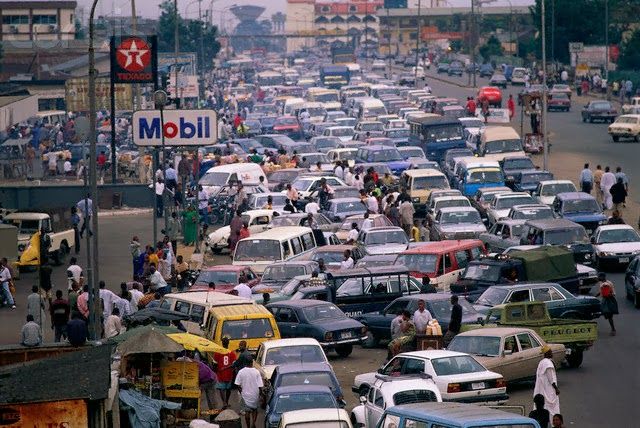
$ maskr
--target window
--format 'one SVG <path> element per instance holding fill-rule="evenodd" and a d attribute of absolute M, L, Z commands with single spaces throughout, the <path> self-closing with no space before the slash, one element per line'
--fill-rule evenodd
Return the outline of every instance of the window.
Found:
<path fill-rule="evenodd" d="M 355 5 L 350 5 L 349 8 L 349 12 L 353 13 L 357 12 L 357 6 Z"/>
<path fill-rule="evenodd" d="M 400 421 L 400 417 L 395 415 L 387 414 L 384 418 L 383 422 L 382 420 L 381 428 L 398 428 L 399 426 Z"/>
<path fill-rule="evenodd" d="M 373 403 L 376 407 L 383 408 L 384 408 L 384 398 L 380 391 L 376 389 L 374 392 L 374 403 Z"/>
<path fill-rule="evenodd" d="M 534 348 L 534 346 L 531 341 L 531 339 L 528 333 L 522 333 L 517 336 L 522 350 L 526 350 Z"/>
<path fill-rule="evenodd" d="M 282 248 L 282 252 L 285 260 L 292 256 L 290 248 L 288 242 L 282 242 L 281 244 Z"/>
<path fill-rule="evenodd" d="M 531 341 L 532 347 L 536 348 L 541 346 L 540 342 L 534 337 L 533 336 L 529 334 L 529 340 Z"/>
<path fill-rule="evenodd" d="M 508 300 L 509 303 L 522 302 L 528 302 L 530 298 L 529 295 L 529 290 L 519 290 L 514 292 L 513 292 Z"/>
<path fill-rule="evenodd" d="M 33 15 L 33 24 L 47 24 L 52 25 L 57 24 L 57 16 L 55 15 Z"/>
<path fill-rule="evenodd" d="M 302 236 L 302 244 L 305 250 L 310 250 L 314 248 L 315 248 L 315 244 L 314 240 L 313 235 L 312 233 L 307 233 Z"/>
<path fill-rule="evenodd" d="M 404 422 L 404 428 L 428 428 L 428 423 L 408 418 L 406 418 Z M 433 428 L 437 425 L 432 425 Z M 442 428 L 446 428 L 448 427 L 444 427 Z"/>
<path fill-rule="evenodd" d="M 447 252 L 443 257 L 444 262 L 443 269 L 443 273 L 446 273 L 450 271 L 452 267 L 452 265 L 449 252 L 448 254 Z"/>
<path fill-rule="evenodd" d="M 295 255 L 299 254 L 303 252 L 302 244 L 299 237 L 295 237 L 290 240 L 291 245 L 293 250 L 293 255 Z"/>
<path fill-rule="evenodd" d="M 479 258 L 482 252 L 480 247 L 475 247 L 471 249 L 470 250 L 471 260 L 475 260 Z"/>
<path fill-rule="evenodd" d="M 455 256 L 458 266 L 459 269 L 466 268 L 467 265 L 469 261 L 466 251 L 462 250 L 463 251 L 456 251 Z"/>
<path fill-rule="evenodd" d="M 200 324 L 202 323 L 204 317 L 205 307 L 201 305 L 193 305 L 191 309 L 190 317 L 191 321 L 196 322 Z"/>
<path fill-rule="evenodd" d="M 177 301 L 175 307 L 175 311 L 177 311 L 188 315 L 190 311 L 190 307 L 191 305 L 189 303 L 181 301 Z"/>
<path fill-rule="evenodd" d="M 29 16 L 27 15 L 6 15 L 8 16 L 3 16 L 2 21 L 3 24 L 8 25 L 14 25 L 29 24 Z"/>
<path fill-rule="evenodd" d="M 564 300 L 565 299 L 563 295 L 557 290 L 554 288 L 549 288 L 549 292 L 551 299 L 551 300 L 556 301 Z"/>
<path fill-rule="evenodd" d="M 410 40 L 417 40 L 417 34 L 416 32 L 412 32 L 408 35 L 410 36 Z"/>
<path fill-rule="evenodd" d="M 270 221 L 269 217 L 267 216 L 260 216 L 255 218 L 253 224 L 258 225 L 267 225 Z"/>
<path fill-rule="evenodd" d="M 277 312 L 277 314 L 276 318 L 278 322 L 297 322 L 297 317 L 294 311 L 290 308 L 279 308 Z"/>
<path fill-rule="evenodd" d="M 417 374 L 424 373 L 425 369 L 425 364 L 423 360 L 421 360 L 410 358 L 412 359 L 407 359 L 402 371 L 402 374 L 408 375 L 411 374 Z"/>
<path fill-rule="evenodd" d="M 551 296 L 549 290 L 550 289 L 546 287 L 544 288 L 536 288 L 532 290 L 533 296 L 533 300 L 536 301 L 546 302 L 551 301 Z"/>
<path fill-rule="evenodd" d="M 504 351 L 506 352 L 511 351 L 509 352 L 515 353 L 519 351 L 515 336 L 509 336 L 505 338 L 504 343 Z"/>

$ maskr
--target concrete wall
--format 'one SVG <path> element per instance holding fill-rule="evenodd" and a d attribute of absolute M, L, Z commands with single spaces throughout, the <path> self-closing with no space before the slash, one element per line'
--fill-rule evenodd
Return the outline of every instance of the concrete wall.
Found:
<path fill-rule="evenodd" d="M 0 203 L 4 208 L 25 210 L 30 209 L 43 209 L 68 208 L 75 205 L 85 194 L 85 186 L 77 185 L 49 185 L 45 183 L 41 185 L 28 186 L 0 186 Z M 113 208 L 113 197 L 114 193 L 120 194 L 121 204 L 125 206 L 139 208 L 149 208 L 153 206 L 152 190 L 145 184 L 121 184 L 111 185 L 105 184 L 98 187 L 100 208 L 109 209 Z"/>

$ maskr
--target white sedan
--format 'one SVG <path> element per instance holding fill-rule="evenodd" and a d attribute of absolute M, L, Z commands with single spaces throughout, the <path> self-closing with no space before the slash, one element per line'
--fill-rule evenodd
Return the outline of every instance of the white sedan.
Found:
<path fill-rule="evenodd" d="M 250 210 L 242 213 L 242 221 L 248 223 L 251 235 L 257 234 L 266 230 L 268 225 L 273 217 L 275 212 L 274 210 L 259 209 L 255 210 Z M 209 234 L 205 241 L 206 246 L 210 248 L 212 252 L 218 254 L 222 252 L 222 250 L 228 248 L 228 242 L 230 234 L 230 226 L 223 226 Z"/>
<path fill-rule="evenodd" d="M 286 338 L 288 339 L 271 340 L 263 342 L 258 349 L 254 363 L 254 367 L 260 371 L 265 379 L 270 379 L 275 369 L 278 365 L 285 364 L 292 361 L 306 363 L 329 363 L 323 348 L 317 340 L 312 338 Z"/>
<path fill-rule="evenodd" d="M 640 235 L 634 230 L 632 226 L 622 224 L 618 225 L 603 225 L 598 227 L 594 233 L 592 239 L 596 255 L 596 263 L 599 269 L 601 269 L 606 266 L 613 267 L 620 265 L 627 265 L 634 256 L 640 254 Z"/>
<path fill-rule="evenodd" d="M 437 386 L 444 401 L 452 401 L 472 403 L 504 403 L 508 398 L 506 391 L 506 382 L 500 374 L 488 370 L 483 366 L 472 356 L 464 353 L 442 350 L 426 350 L 399 354 L 389 361 L 378 373 L 389 376 L 408 375 L 421 375 L 425 374 L 431 377 Z M 367 391 L 376 382 L 376 373 L 372 372 L 355 376 L 353 391 Z"/>

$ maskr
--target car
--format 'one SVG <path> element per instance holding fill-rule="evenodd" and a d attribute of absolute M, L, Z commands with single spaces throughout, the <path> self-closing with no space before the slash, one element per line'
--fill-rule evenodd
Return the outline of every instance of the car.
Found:
<path fill-rule="evenodd" d="M 409 241 L 405 232 L 402 228 L 394 226 L 386 227 L 373 227 L 369 229 L 360 231 L 356 242 L 364 254 L 373 255 L 396 254 L 407 249 L 409 244 Z"/>
<path fill-rule="evenodd" d="M 572 92 L 571 88 L 569 85 L 565 84 L 554 84 L 551 89 L 549 93 L 562 93 L 566 95 L 570 98 L 571 98 Z"/>
<path fill-rule="evenodd" d="M 505 157 L 503 160 L 499 161 L 500 165 L 505 176 L 505 181 L 509 182 L 513 182 L 516 178 L 516 174 L 525 171 L 537 171 L 535 165 L 532 160 L 529 156 L 523 155 L 525 156 L 513 156 Z"/>
<path fill-rule="evenodd" d="M 371 70 L 377 70 L 382 71 L 386 70 L 387 65 L 384 60 L 374 60 L 371 65 Z"/>
<path fill-rule="evenodd" d="M 205 291 L 209 290 L 209 283 L 215 283 L 215 291 L 222 292 L 229 292 L 242 281 L 239 280 L 243 276 L 247 279 L 245 283 L 250 287 L 257 285 L 259 281 L 257 274 L 248 266 L 224 265 L 224 264 L 204 268 L 200 272 L 193 284 L 188 291 Z"/>
<path fill-rule="evenodd" d="M 415 86 L 416 82 L 416 77 L 414 73 L 410 72 L 403 72 L 405 73 L 401 73 L 398 79 L 398 84 L 401 86 L 408 86 L 412 87 Z"/>
<path fill-rule="evenodd" d="M 566 192 L 557 194 L 552 207 L 555 213 L 556 217 L 570 220 L 584 227 L 588 235 L 592 234 L 598 226 L 606 224 L 608 220 L 607 216 L 604 214 L 600 205 L 592 195 L 582 192 Z"/>
<path fill-rule="evenodd" d="M 274 391 L 266 405 L 264 420 L 264 428 L 279 428 L 283 413 L 293 411 L 313 409 L 325 409 L 325 411 L 335 411 L 339 410 L 339 405 L 329 387 L 321 385 L 297 385 L 281 387 Z"/>
<path fill-rule="evenodd" d="M 565 218 L 553 218 L 555 219 L 533 220 L 527 220 L 525 223 L 525 230 L 521 236 L 521 245 L 561 246 L 566 248 L 573 252 L 575 262 L 589 265 L 594 263 L 594 249 L 587 234 L 585 227 L 570 220 Z"/>
<path fill-rule="evenodd" d="M 367 337 L 363 344 L 364 347 L 371 348 L 376 347 L 381 342 L 388 342 L 391 338 L 390 328 L 392 320 L 406 310 L 413 314 L 418 308 L 418 302 L 421 300 L 425 302 L 425 307 L 438 322 L 441 326 L 444 334 L 448 328 L 451 316 L 451 310 L 452 306 L 450 302 L 451 294 L 438 292 L 439 293 L 424 293 L 404 296 L 396 299 L 382 310 L 376 312 L 366 313 L 356 317 L 367 329 Z M 481 316 L 465 298 L 461 297 L 458 302 L 462 306 L 463 314 L 462 323 L 472 323 L 477 322 L 478 317 Z"/>
<path fill-rule="evenodd" d="M 636 97 L 631 98 L 629 103 L 627 103 L 623 104 L 622 109 L 622 113 L 623 115 L 632 114 L 636 114 L 640 113 L 640 97 Z"/>
<path fill-rule="evenodd" d="M 255 293 L 272 292 L 280 288 L 294 277 L 301 275 L 310 275 L 313 271 L 318 269 L 318 263 L 313 261 L 290 260 L 283 262 L 276 262 L 266 267 L 260 279 L 260 282 L 251 290 Z"/>
<path fill-rule="evenodd" d="M 362 215 L 367 212 L 367 208 L 361 201 L 359 198 L 334 198 L 329 200 L 327 208 L 320 211 L 331 220 L 335 222 L 342 222 L 347 217 L 354 215 Z"/>
<path fill-rule="evenodd" d="M 310 299 L 295 299 L 266 304 L 267 309 L 273 313 L 282 337 L 287 338 L 310 337 L 315 339 L 327 350 L 335 350 L 340 357 L 347 357 L 353 352 L 353 345 L 361 343 L 366 337 L 366 327 L 358 321 L 348 317 L 333 303 Z"/>
<path fill-rule="evenodd" d="M 589 102 L 584 107 L 581 112 L 582 121 L 592 123 L 597 120 L 600 120 L 604 122 L 609 122 L 613 123 L 618 114 L 617 110 L 613 106 L 610 101 L 602 100 L 594 100 Z"/>
<path fill-rule="evenodd" d="M 474 304 L 475 311 L 485 315 L 491 308 L 502 304 L 537 301 L 544 302 L 552 318 L 557 318 L 590 320 L 598 318 L 601 314 L 600 300 L 591 296 L 575 296 L 557 283 L 520 283 L 506 285 L 494 285 L 485 290 Z"/>
<path fill-rule="evenodd" d="M 505 76 L 502 74 L 496 73 L 491 76 L 489 83 L 491 86 L 500 87 L 504 89 L 508 88 L 507 87 L 507 80 Z"/>
<path fill-rule="evenodd" d="M 477 190 L 474 196 L 470 198 L 472 206 L 477 209 L 481 216 L 481 217 L 486 219 L 487 211 L 491 204 L 492 199 L 498 194 L 509 193 L 513 190 L 504 186 L 500 186 L 498 187 L 482 187 Z"/>
<path fill-rule="evenodd" d="M 272 210 L 280 214 L 284 213 L 283 209 L 286 204 L 286 196 L 281 193 L 277 192 L 271 192 L 267 193 L 256 193 L 249 195 L 247 202 L 248 208 L 250 210 L 257 210 L 266 209 L 267 202 L 269 197 L 271 197 L 272 203 Z"/>
<path fill-rule="evenodd" d="M 395 254 L 389 254 L 385 255 L 366 255 L 356 262 L 355 268 L 361 268 L 380 267 L 389 266 L 393 265 L 397 257 Z"/>
<path fill-rule="evenodd" d="M 267 230 L 269 224 L 274 216 L 275 210 L 258 209 L 246 211 L 242 214 L 243 223 L 247 223 L 251 234 L 255 234 Z M 223 250 L 228 249 L 229 245 L 228 245 L 230 233 L 230 226 L 222 226 L 209 234 L 205 241 L 206 246 L 215 254 L 220 254 Z"/>
<path fill-rule="evenodd" d="M 337 137 L 317 136 L 312 138 L 309 142 L 320 152 L 326 154 L 330 150 L 344 147 L 341 140 Z"/>
<path fill-rule="evenodd" d="M 285 169 L 276 170 L 268 174 L 267 173 L 268 183 L 268 187 L 270 191 L 280 191 L 285 190 L 286 184 L 294 182 L 297 177 L 303 174 L 308 174 L 308 170 L 301 168 L 287 168 Z"/>
<path fill-rule="evenodd" d="M 237 138 L 239 139 L 234 139 L 234 143 L 238 144 L 244 152 L 249 153 L 254 149 L 259 153 L 263 154 L 264 148 L 258 142 L 258 141 L 252 138 Z"/>
<path fill-rule="evenodd" d="M 444 208 L 457 207 L 471 207 L 471 205 L 468 198 L 464 196 L 460 195 L 454 196 L 444 196 L 435 198 L 431 198 L 431 204 L 426 206 L 426 213 L 427 211 L 426 219 L 428 220 L 429 224 L 433 224 L 436 216 L 440 209 Z"/>
<path fill-rule="evenodd" d="M 295 258 L 295 260 L 312 260 L 317 262 L 324 261 L 326 270 L 331 271 L 335 271 L 340 270 L 342 262 L 344 258 L 344 252 L 348 249 L 351 253 L 351 257 L 356 261 L 363 257 L 362 249 L 353 244 L 343 244 L 341 243 L 336 245 L 331 244 L 318 247 Z"/>
<path fill-rule="evenodd" d="M 537 333 L 530 329 L 513 327 L 496 327 L 494 328 L 483 328 L 461 333 L 455 336 L 446 349 L 472 355 L 486 368 L 502 375 L 506 382 L 514 382 L 535 379 L 537 367 L 540 361 L 545 358 L 541 350 L 543 346 L 547 346 L 551 349 L 553 361 L 556 367 L 560 367 L 566 356 L 566 349 L 564 345 L 553 343 L 547 344 Z"/>
<path fill-rule="evenodd" d="M 494 70 L 492 65 L 488 63 L 487 63 L 480 65 L 478 72 L 479 77 L 490 77 L 494 75 Z"/>
<path fill-rule="evenodd" d="M 282 339 L 272 340 L 261 343 L 256 353 L 256 357 L 254 365 L 261 373 L 264 379 L 270 379 L 276 367 L 280 365 L 295 361 L 303 363 L 329 363 L 323 348 L 317 340 L 312 338 L 284 338 Z"/>
<path fill-rule="evenodd" d="M 276 367 L 269 381 L 271 387 L 275 392 L 279 387 L 298 385 L 319 385 L 329 387 L 332 391 L 339 405 L 343 408 L 344 398 L 343 393 L 337 378 L 330 364 L 326 363 L 312 363 L 292 362 L 287 364 L 283 364 Z"/>
<path fill-rule="evenodd" d="M 635 140 L 636 142 L 640 142 L 640 114 L 626 114 L 618 117 L 608 128 L 608 132 L 614 142 L 618 142 L 622 138 L 629 138 Z"/>
<path fill-rule="evenodd" d="M 511 186 L 515 192 L 526 192 L 531 193 L 536 190 L 539 182 L 544 181 L 553 180 L 554 176 L 552 172 L 541 170 L 530 170 L 528 171 L 522 171 L 514 174 L 514 179 Z"/>
<path fill-rule="evenodd" d="M 571 99 L 566 93 L 562 92 L 553 92 L 553 91 L 548 94 L 547 111 L 562 111 L 569 112 L 571 107 Z"/>
<path fill-rule="evenodd" d="M 487 221 L 490 226 L 499 220 L 506 217 L 513 206 L 517 205 L 530 204 L 535 203 L 535 199 L 530 194 L 523 192 L 513 192 L 509 193 L 499 193 L 494 196 L 487 210 Z"/>
<path fill-rule="evenodd" d="M 450 76 L 454 75 L 461 76 L 462 76 L 464 71 L 464 67 L 462 63 L 459 61 L 452 61 L 449 65 L 449 66 L 447 70 L 447 75 Z"/>
<path fill-rule="evenodd" d="M 383 137 L 387 138 L 393 141 L 394 145 L 406 144 L 408 141 L 410 133 L 410 129 L 400 128 L 395 129 L 388 129 L 383 132 Z"/>
<path fill-rule="evenodd" d="M 480 88 L 477 94 L 477 100 L 479 104 L 480 104 L 486 100 L 489 104 L 491 106 L 499 108 L 502 106 L 502 93 L 499 87 L 491 86 L 485 86 Z"/>
<path fill-rule="evenodd" d="M 286 214 L 274 217 L 269 225 L 270 229 L 281 227 L 294 226 L 308 226 L 308 213 L 293 213 L 291 214 Z M 324 232 L 335 231 L 337 225 L 330 221 L 327 217 L 320 213 L 313 214 L 313 218 L 318 228 Z"/>
<path fill-rule="evenodd" d="M 601 225 L 595 231 L 591 239 L 595 250 L 595 263 L 599 270 L 627 265 L 634 257 L 640 254 L 640 235 L 632 226 L 623 224 L 619 225 Z"/>
<path fill-rule="evenodd" d="M 546 180 L 540 182 L 537 188 L 532 192 L 532 196 L 537 199 L 539 203 L 552 206 L 556 197 L 559 193 L 572 192 L 577 192 L 577 188 L 573 182 L 569 180 Z"/>
<path fill-rule="evenodd" d="M 479 213 L 474 207 L 455 207 L 453 208 L 442 208 L 437 214 L 435 218 L 434 224 L 430 232 L 432 240 L 469 239 L 474 238 L 478 238 L 480 234 L 486 232 L 486 227 L 483 223 Z"/>
<path fill-rule="evenodd" d="M 418 146 L 403 146 L 397 148 L 404 160 L 408 160 L 410 158 L 420 158 L 427 159 L 422 148 Z"/>
<path fill-rule="evenodd" d="M 301 410 L 286 412 L 282 414 L 279 428 L 299 428 L 309 426 L 333 427 L 348 428 L 353 428 L 349 415 L 344 409 L 338 409 L 329 413 L 324 409 L 308 409 L 306 410 Z"/>
<path fill-rule="evenodd" d="M 625 294 L 627 298 L 633 301 L 635 308 L 640 308 L 640 257 L 637 256 L 632 259 L 627 268 L 625 272 Z"/>
<path fill-rule="evenodd" d="M 435 383 L 425 375 L 424 377 L 406 376 L 391 377 L 377 374 L 375 383 L 371 387 L 366 395 L 360 397 L 360 404 L 352 409 L 351 414 L 351 418 L 355 427 L 363 428 L 368 427 L 376 427 L 383 414 L 385 409 L 397 405 L 413 403 L 438 402 L 442 402 L 442 397 Z"/>
<path fill-rule="evenodd" d="M 551 219 L 555 217 L 553 210 L 549 206 L 541 204 L 525 204 L 523 205 L 517 205 L 512 207 L 507 216 L 507 219 L 524 220 Z"/>
<path fill-rule="evenodd" d="M 441 62 L 439 62 L 436 69 L 437 74 L 446 73 L 448 73 L 449 67 L 449 63 Z"/>
<path fill-rule="evenodd" d="M 367 163 L 386 163 L 394 174 L 399 175 L 405 170 L 409 168 L 410 164 L 404 160 L 396 148 L 392 146 L 378 145 L 372 145 L 368 146 L 359 147 L 356 157 L 356 164 Z"/>
<path fill-rule="evenodd" d="M 495 252 L 500 253 L 506 249 L 520 244 L 520 237 L 524 229 L 525 220 L 517 220 L 505 218 L 506 219 L 501 219 L 494 223 L 487 232 L 481 234 L 479 238 L 482 240 L 489 252 Z"/>
<path fill-rule="evenodd" d="M 506 382 L 500 374 L 488 370 L 471 355 L 463 353 L 445 350 L 426 350 L 398 354 L 377 372 L 383 375 L 393 376 L 402 375 L 429 375 L 436 384 L 444 401 L 451 401 L 475 403 L 504 403 L 508 398 L 506 391 Z M 376 381 L 376 372 L 356 375 L 352 391 L 367 391 Z"/>
<path fill-rule="evenodd" d="M 305 198 L 311 196 L 319 190 L 320 186 L 320 181 L 324 178 L 329 186 L 334 188 L 338 186 L 348 186 L 343 180 L 331 175 L 303 175 L 296 178 L 291 184 L 293 189 L 296 189 L 301 198 Z M 281 192 L 286 195 L 286 189 Z"/>
<path fill-rule="evenodd" d="M 347 217 L 340 226 L 336 233 L 339 239 L 343 242 L 347 240 L 347 236 L 352 228 L 352 224 L 356 223 L 360 231 L 362 229 L 362 225 L 364 221 L 364 214 L 360 215 L 355 215 Z M 368 217 L 373 223 L 373 227 L 388 227 L 393 225 L 389 219 L 385 215 L 381 214 L 373 214 Z"/>
<path fill-rule="evenodd" d="M 272 128 L 274 133 L 279 133 L 291 136 L 299 137 L 302 131 L 302 127 L 300 123 L 296 117 L 292 116 L 281 116 L 276 119 L 274 123 Z"/>

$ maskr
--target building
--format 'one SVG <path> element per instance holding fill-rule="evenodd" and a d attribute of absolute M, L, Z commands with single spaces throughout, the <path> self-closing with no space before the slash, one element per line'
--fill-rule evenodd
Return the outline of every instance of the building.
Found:
<path fill-rule="evenodd" d="M 315 0 L 287 0 L 285 28 L 285 34 L 290 35 L 296 35 L 296 37 L 291 37 L 287 38 L 287 52 L 292 52 L 301 49 L 306 46 L 312 46 L 316 43 L 313 34 L 314 26 L 313 19 L 315 12 Z M 298 36 L 308 35 L 308 37 L 298 37 Z"/>
<path fill-rule="evenodd" d="M 75 38 L 75 13 L 77 2 L 64 0 L 0 0 L 0 19 L 1 25 L 0 42 L 38 40 L 42 41 L 63 40 L 70 40 Z"/>

